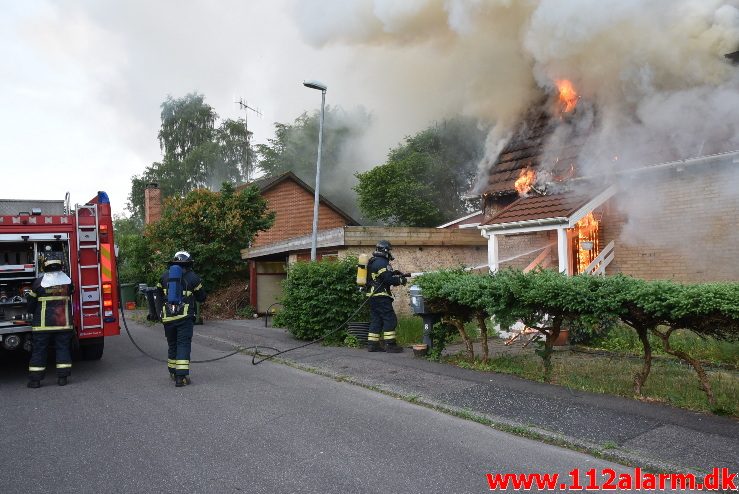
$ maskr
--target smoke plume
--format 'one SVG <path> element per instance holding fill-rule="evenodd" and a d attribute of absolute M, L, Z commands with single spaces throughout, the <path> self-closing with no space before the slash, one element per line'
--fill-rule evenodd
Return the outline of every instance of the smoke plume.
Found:
<path fill-rule="evenodd" d="M 739 147 L 739 119 L 730 117 L 739 106 L 736 71 L 723 56 L 739 48 L 739 0 L 606 0 L 595 2 L 588 0 L 547 1 L 535 0 L 413 0 L 398 2 L 390 0 L 299 2 L 295 8 L 304 39 L 317 46 L 340 44 L 353 45 L 361 58 L 387 62 L 392 71 L 377 70 L 377 77 L 390 78 L 397 89 L 434 87 L 437 101 L 428 101 L 442 112 L 454 108 L 496 124 L 489 135 L 487 163 L 498 153 L 521 115 L 543 93 L 552 92 L 556 80 L 567 79 L 573 82 L 583 100 L 598 109 L 582 159 L 590 166 L 612 165 L 612 158 L 627 149 L 639 158 L 660 148 L 658 159 L 693 156 L 711 151 L 712 141 Z M 392 62 L 408 53 L 414 53 L 417 61 L 400 67 Z M 619 161 L 625 164 L 630 156 L 622 156 Z"/>
<path fill-rule="evenodd" d="M 739 149 L 739 71 L 723 55 L 739 50 L 739 0 L 428 0 L 355 0 L 321 0 L 296 3 L 296 15 L 303 37 L 315 46 L 340 45 L 352 46 L 359 60 L 368 61 L 364 69 L 385 81 L 383 88 L 406 94 L 422 93 L 427 96 L 426 104 L 442 115 L 455 111 L 479 118 L 491 126 L 479 175 L 484 178 L 527 110 L 555 91 L 556 80 L 571 80 L 580 97 L 575 115 L 560 122 L 545 145 L 545 160 L 555 160 L 559 151 L 575 142 L 581 148 L 576 158 L 579 175 L 606 174 L 630 167 Z M 640 211 L 625 209 L 629 219 Z"/>

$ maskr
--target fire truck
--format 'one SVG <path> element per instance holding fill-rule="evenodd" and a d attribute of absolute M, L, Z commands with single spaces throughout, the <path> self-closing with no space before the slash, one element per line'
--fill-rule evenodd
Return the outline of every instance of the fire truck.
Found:
<path fill-rule="evenodd" d="M 45 200 L 0 200 L 0 346 L 6 350 L 31 350 L 32 315 L 26 312 L 27 295 L 35 278 L 43 274 L 42 263 L 45 256 L 52 252 L 62 257 L 64 270 L 73 281 L 74 287 L 72 306 L 75 335 L 73 348 L 77 357 L 86 360 L 96 360 L 102 358 L 105 337 L 120 334 L 118 311 L 119 298 L 112 216 L 108 195 L 99 191 L 94 198 L 85 204 L 70 208 L 69 193 L 63 201 Z"/>

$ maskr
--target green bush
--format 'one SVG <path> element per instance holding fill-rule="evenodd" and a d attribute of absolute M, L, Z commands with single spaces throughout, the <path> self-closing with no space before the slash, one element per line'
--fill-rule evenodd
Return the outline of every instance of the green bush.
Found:
<path fill-rule="evenodd" d="M 283 296 L 281 300 L 284 308 L 274 316 L 274 325 L 287 328 L 297 339 L 312 340 L 321 337 L 334 330 L 354 313 L 368 297 L 358 291 L 356 283 L 357 258 L 348 258 L 343 260 L 327 260 L 316 262 L 298 262 L 290 267 L 287 278 L 283 283 Z M 331 335 L 326 341 L 330 343 L 342 343 L 347 335 L 345 328 Z M 360 311 L 350 318 L 354 321 L 368 321 L 368 307 L 366 303 Z"/>
<path fill-rule="evenodd" d="M 428 305 L 458 327 L 475 317 L 480 322 L 491 316 L 504 327 L 518 320 L 541 331 L 546 337 L 544 347 L 537 351 L 544 361 L 545 379 L 551 372 L 552 345 L 562 328 L 573 327 L 577 339 L 586 339 L 604 332 L 619 319 L 634 329 L 644 352 L 644 363 L 641 371 L 634 377 L 634 392 L 639 395 L 651 368 L 652 341 L 659 341 L 664 352 L 686 361 L 694 368 L 711 405 L 716 403 L 706 372 L 694 355 L 696 346 L 677 345 L 679 338 L 669 339 L 680 330 L 690 330 L 701 338 L 729 341 L 739 340 L 739 283 L 710 283 L 686 285 L 668 281 L 645 281 L 620 275 L 605 277 L 582 275 L 569 277 L 553 271 L 542 270 L 525 273 L 514 270 L 505 270 L 492 275 L 476 275 L 459 271 L 449 271 L 426 274 L 416 281 L 422 288 Z"/>

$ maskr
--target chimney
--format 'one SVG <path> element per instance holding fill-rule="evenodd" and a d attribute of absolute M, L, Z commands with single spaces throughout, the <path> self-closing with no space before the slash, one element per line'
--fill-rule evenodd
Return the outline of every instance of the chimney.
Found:
<path fill-rule="evenodd" d="M 145 224 L 151 224 L 159 221 L 161 217 L 161 190 L 159 188 L 157 183 L 151 183 L 146 185 L 144 193 L 145 197 L 144 212 L 145 210 Z"/>

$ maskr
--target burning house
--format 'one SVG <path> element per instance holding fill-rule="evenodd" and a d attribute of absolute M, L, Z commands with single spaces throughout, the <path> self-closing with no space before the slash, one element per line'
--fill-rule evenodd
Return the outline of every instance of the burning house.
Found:
<path fill-rule="evenodd" d="M 739 214 L 739 151 L 724 149 L 721 141 L 701 143 L 702 154 L 675 156 L 665 162 L 663 148 L 645 148 L 636 156 L 632 151 L 626 161 L 616 154 L 605 159 L 600 155 L 598 167 L 592 166 L 593 158 L 589 153 L 594 132 L 596 110 L 580 99 L 574 86 L 568 81 L 557 81 L 558 94 L 540 102 L 525 116 L 492 165 L 481 190 L 483 218 L 477 226 L 488 241 L 488 262 L 492 272 L 509 266 L 529 270 L 538 267 L 555 268 L 568 274 L 608 274 L 621 273 L 648 279 L 673 279 L 686 282 L 697 281 L 739 280 L 739 230 L 736 219 Z"/>

